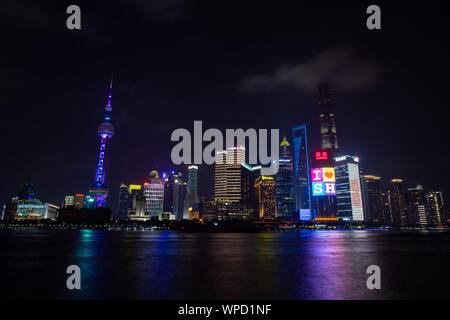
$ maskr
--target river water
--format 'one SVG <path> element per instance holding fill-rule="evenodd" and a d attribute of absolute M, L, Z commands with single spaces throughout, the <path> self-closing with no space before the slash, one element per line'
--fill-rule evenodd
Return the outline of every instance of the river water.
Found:
<path fill-rule="evenodd" d="M 0 298 L 7 299 L 395 299 L 450 298 L 450 233 L 433 231 L 412 232 L 376 231 L 309 231 L 265 233 L 184 233 L 172 231 L 144 231 L 130 232 L 81 230 L 77 231 L 21 230 L 0 230 Z M 66 270 L 69 265 L 78 265 L 81 270 L 81 290 L 68 290 L 66 286 Z M 378 265 L 381 270 L 381 290 L 367 290 L 366 281 L 369 276 L 366 272 L 368 265 Z"/>

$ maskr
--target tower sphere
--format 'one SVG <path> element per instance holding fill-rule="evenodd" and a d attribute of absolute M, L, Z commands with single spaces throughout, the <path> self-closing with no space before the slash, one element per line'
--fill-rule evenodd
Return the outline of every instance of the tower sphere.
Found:
<path fill-rule="evenodd" d="M 100 124 L 97 131 L 100 136 L 106 135 L 107 136 L 110 138 L 111 137 L 114 135 L 114 127 L 112 124 L 104 122 L 105 123 Z"/>

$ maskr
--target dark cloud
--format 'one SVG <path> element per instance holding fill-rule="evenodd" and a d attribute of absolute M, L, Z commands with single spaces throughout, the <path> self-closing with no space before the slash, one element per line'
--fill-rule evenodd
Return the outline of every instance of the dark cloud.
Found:
<path fill-rule="evenodd" d="M 339 47 L 323 52 L 306 62 L 301 64 L 281 67 L 274 72 L 269 74 L 251 75 L 243 79 L 240 84 L 240 89 L 247 92 L 262 91 L 267 91 L 282 87 L 288 86 L 307 91 L 314 91 L 318 83 L 324 81 L 333 83 L 333 88 L 343 91 L 348 91 L 362 89 L 374 86 L 379 78 L 380 68 L 374 61 L 358 59 L 355 55 L 352 49 Z"/>

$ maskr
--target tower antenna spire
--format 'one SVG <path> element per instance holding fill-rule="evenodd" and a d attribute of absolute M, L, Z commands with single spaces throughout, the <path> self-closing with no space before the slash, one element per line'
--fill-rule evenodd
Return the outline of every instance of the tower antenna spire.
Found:
<path fill-rule="evenodd" d="M 111 119 L 111 114 L 112 108 L 111 104 L 112 96 L 113 76 L 113 72 L 111 75 L 111 79 L 109 88 L 107 104 L 105 108 L 106 111 L 105 116 L 105 122 L 109 123 Z"/>

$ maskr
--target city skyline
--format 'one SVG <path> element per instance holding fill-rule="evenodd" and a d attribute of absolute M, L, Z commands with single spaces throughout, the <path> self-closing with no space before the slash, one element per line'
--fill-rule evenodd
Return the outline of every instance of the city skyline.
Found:
<path fill-rule="evenodd" d="M 260 317 L 279 319 L 307 310 L 305 300 L 396 301 L 449 299 L 450 233 L 450 155 L 448 91 L 450 64 L 450 47 L 445 45 L 449 27 L 443 1 L 431 3 L 415 0 L 381 1 L 267 0 L 151 0 L 82 1 L 74 2 L 17 0 L 1 3 L 2 49 L 0 53 L 0 143 L 2 147 L 0 195 L 0 279 L 3 300 L 21 305 L 35 299 L 44 308 L 47 301 L 100 300 L 112 303 L 106 309 L 116 312 L 121 301 L 136 301 L 146 309 L 169 318 Z"/>
<path fill-rule="evenodd" d="M 117 206 L 104 204 L 109 188 L 104 179 L 106 170 L 106 143 L 114 134 L 114 127 L 110 124 L 111 116 L 112 81 L 110 82 L 104 122 L 100 124 L 97 131 L 100 138 L 99 153 L 94 185 L 89 190 L 89 194 L 66 195 L 62 203 L 62 211 L 57 215 L 58 206 L 42 203 L 36 196 L 32 182 L 25 182 L 17 197 L 4 207 L 2 219 L 50 218 L 59 221 L 68 221 L 85 209 L 110 207 L 110 213 L 99 211 L 100 216 L 106 214 L 114 221 L 121 220 L 142 221 L 195 219 L 202 222 L 227 219 L 258 219 L 294 223 L 301 221 L 353 223 L 361 223 L 399 227 L 443 227 L 447 222 L 447 212 L 442 191 L 430 190 L 426 193 L 420 184 L 404 190 L 403 178 L 391 178 L 389 187 L 386 191 L 381 185 L 382 178 L 366 174 L 359 166 L 360 158 L 338 151 L 334 110 L 330 84 L 322 82 L 318 84 L 318 103 L 321 107 L 320 118 L 322 149 L 308 150 L 307 125 L 302 125 L 292 128 L 293 151 L 285 135 L 279 145 L 278 172 L 272 176 L 263 175 L 260 165 L 252 166 L 247 163 L 246 144 L 251 150 L 253 141 L 249 138 L 239 142 L 244 144 L 215 150 L 214 181 L 210 181 L 214 189 L 214 199 L 198 194 L 198 165 L 188 165 L 187 181 L 181 180 L 182 174 L 173 170 L 169 173 L 152 170 L 143 185 L 121 183 L 116 201 Z M 53 213 L 48 213 L 49 205 Z"/>
<path fill-rule="evenodd" d="M 150 169 L 186 171 L 186 166 L 177 167 L 170 164 L 170 132 L 177 127 L 190 128 L 194 119 L 202 119 L 208 127 L 224 128 L 279 128 L 289 139 L 291 127 L 307 123 L 310 149 L 320 146 L 316 85 L 321 81 L 328 81 L 332 87 L 340 149 L 351 155 L 358 155 L 365 173 L 382 177 L 386 189 L 391 178 L 402 178 L 408 188 L 421 183 L 425 189 L 441 190 L 448 195 L 449 153 L 447 145 L 444 117 L 436 116 L 447 112 L 440 101 L 445 101 L 445 51 L 435 50 L 431 61 L 421 47 L 434 48 L 433 38 L 410 35 L 417 26 L 401 23 L 403 18 L 395 15 L 406 10 L 411 18 L 430 13 L 415 6 L 403 8 L 387 4 L 382 20 L 390 27 L 376 35 L 362 28 L 357 14 L 365 8 L 350 5 L 337 16 L 333 13 L 337 5 L 323 7 L 318 4 L 286 4 L 273 12 L 263 3 L 257 16 L 249 19 L 252 5 L 244 5 L 235 13 L 232 6 L 210 5 L 207 17 L 201 9 L 194 14 L 180 6 L 180 16 L 169 21 L 147 14 L 154 11 L 145 10 L 127 25 L 114 23 L 113 17 L 120 17 L 123 4 L 118 3 L 101 10 L 104 18 L 97 21 L 98 7 L 85 6 L 86 23 L 80 33 L 68 33 L 64 25 L 59 29 L 55 8 L 46 8 L 51 18 L 45 27 L 29 20 L 19 28 L 17 22 L 2 21 L 32 43 L 43 40 L 42 52 L 22 50 L 22 44 L 7 34 L 6 40 L 13 44 L 1 57 L 9 67 L 4 70 L 11 80 L 0 85 L 4 93 L 5 117 L 10 120 L 2 126 L 2 143 L 10 156 L 4 159 L 4 182 L 0 188 L 0 202 L 5 203 L 28 177 L 34 182 L 41 199 L 58 204 L 66 194 L 87 193 L 86 182 L 94 175 L 97 144 L 92 138 L 101 119 L 111 71 L 115 74 L 114 126 L 119 134 L 110 141 L 110 166 L 107 178 L 111 199 L 116 199 L 121 182 L 143 183 Z M 208 182 L 214 176 L 212 167 L 200 165 L 199 194 L 213 195 Z M 441 32 L 439 19 L 421 27 L 437 37 Z M 230 27 L 219 12 L 234 18 L 237 24 Z M 323 61 L 329 61 L 335 72 L 318 68 Z M 284 70 L 289 81 L 283 84 L 275 76 Z M 145 35 L 153 41 L 152 45 L 135 41 Z M 260 31 L 274 26 L 273 32 L 261 38 Z M 275 17 L 274 25 L 263 26 L 268 16 Z M 57 48 L 64 48 L 65 55 L 57 56 L 53 52 Z M 407 75 L 413 64 L 417 75 L 412 78 Z M 66 66 L 69 61 L 79 71 L 75 74 Z M 271 53 L 254 62 L 252 57 L 259 57 L 261 52 Z M 296 73 L 299 67 L 309 77 L 303 78 Z M 44 38 L 44 30 L 49 27 L 54 30 Z M 348 65 L 348 72 L 339 68 L 339 63 Z M 157 27 L 158 33 L 146 25 L 150 22 Z M 193 24 L 186 28 L 186 19 L 193 19 Z M 335 31 L 320 26 L 334 25 Z M 10 132 L 16 132 L 16 139 L 10 139 Z M 279 22 L 287 20 L 291 23 L 289 27 Z M 29 63 L 30 58 L 44 63 Z M 331 40 L 325 44 L 321 41 L 324 37 Z M 360 76 L 358 70 L 366 73 L 367 77 Z M 177 54 L 180 47 L 186 54 Z M 16 111 L 19 107 L 23 112 L 19 115 Z M 32 139 L 27 135 L 33 129 Z M 431 112 L 430 103 L 436 111 Z M 25 87 L 28 95 L 22 94 Z"/>
<path fill-rule="evenodd" d="M 334 121 L 335 115 L 332 105 L 331 89 L 328 83 L 322 82 L 318 84 L 318 105 L 329 103 L 325 108 L 321 105 L 320 112 L 320 121 L 321 125 L 320 134 L 322 144 L 322 148 L 315 150 L 328 150 L 330 157 L 333 161 L 331 165 L 337 170 L 336 175 L 336 179 L 340 179 L 340 183 L 336 180 L 337 194 L 342 198 L 344 193 L 347 200 L 337 200 L 336 207 L 336 216 L 341 221 L 364 221 L 368 222 L 372 220 L 367 208 L 363 210 L 363 205 L 368 207 L 368 203 L 363 203 L 363 178 L 364 176 L 373 177 L 370 172 L 365 171 L 359 168 L 359 157 L 346 154 L 339 151 L 337 146 L 336 125 Z M 187 178 L 185 182 L 181 179 L 184 170 L 180 171 L 171 170 L 169 171 L 161 171 L 163 178 L 159 179 L 158 170 L 152 168 L 149 179 L 145 179 L 141 186 L 143 190 L 142 196 L 146 199 L 149 198 L 149 189 L 154 185 L 160 190 L 161 204 L 152 204 L 145 200 L 145 215 L 138 219 L 149 220 L 153 217 L 158 217 L 160 213 L 171 212 L 174 210 L 174 216 L 176 220 L 187 219 L 189 216 L 185 202 L 199 203 L 197 192 L 198 184 L 198 166 L 194 165 L 187 165 L 187 173 Z M 280 205 L 286 205 L 279 202 L 283 195 L 287 192 L 288 198 L 292 199 L 293 204 L 287 204 L 292 208 L 281 214 L 277 213 L 277 207 L 270 216 L 283 218 L 289 216 L 293 217 L 297 216 L 301 220 L 302 213 L 300 208 L 295 208 L 295 201 L 303 201 L 296 198 L 302 195 L 293 196 L 297 187 L 295 183 L 297 173 L 295 169 L 297 161 L 296 158 L 301 156 L 296 154 L 295 149 L 303 146 L 303 144 L 308 145 L 308 140 L 306 136 L 307 124 L 299 126 L 293 127 L 293 136 L 290 140 L 299 146 L 294 146 L 294 154 L 291 153 L 291 146 L 284 134 L 280 139 L 280 171 L 273 176 L 274 180 L 273 190 L 277 193 L 276 199 L 272 199 L 269 201 L 276 201 L 279 213 L 280 211 Z M 230 148 L 216 153 L 216 163 L 212 165 L 215 169 L 214 177 L 214 181 L 208 181 L 214 190 L 213 196 L 199 194 L 204 199 L 210 198 L 220 202 L 241 202 L 243 191 L 241 184 L 241 164 L 246 164 L 245 158 L 248 157 L 245 146 Z M 106 139 L 108 139 L 114 135 L 114 128 L 110 124 L 111 114 L 112 80 L 111 78 L 106 107 L 105 122 L 99 125 L 97 132 L 101 138 L 99 152 L 98 161 L 102 161 L 102 164 L 97 163 L 97 167 L 95 175 L 95 183 L 89 189 L 86 196 L 85 203 L 85 208 L 96 207 L 107 207 L 112 209 L 112 220 L 121 217 L 119 204 L 116 208 L 115 203 L 120 203 L 121 200 L 120 195 L 123 187 L 128 188 L 123 181 L 120 185 L 118 195 L 116 199 L 110 199 L 111 204 L 105 204 L 104 201 L 107 198 L 110 186 L 104 182 L 105 173 L 103 159 L 104 159 Z M 425 197 L 432 197 L 435 189 L 429 187 L 429 193 L 421 195 L 422 201 L 421 215 L 420 221 L 410 221 L 410 217 L 406 210 L 413 210 L 408 207 L 405 197 L 410 197 L 410 191 L 419 188 L 423 190 L 422 184 L 417 184 L 416 188 L 407 186 L 408 192 L 392 191 L 391 187 L 397 185 L 403 185 L 404 178 L 384 179 L 380 177 L 376 177 L 383 182 L 391 184 L 388 188 L 381 188 L 382 192 L 386 191 L 388 195 L 389 199 L 394 196 L 394 200 L 388 200 L 390 207 L 389 219 L 384 215 L 386 223 L 391 220 L 392 225 L 397 226 L 415 225 L 426 226 L 431 225 L 432 213 L 427 212 L 431 209 L 432 205 L 427 204 L 425 209 Z M 176 187 L 180 184 L 184 184 L 186 190 L 183 191 L 183 195 L 171 205 L 177 207 L 174 209 L 166 209 L 165 190 L 165 185 L 170 177 L 175 177 Z M 308 168 L 314 167 L 318 159 L 328 159 L 327 151 L 323 152 L 312 152 L 308 149 L 308 157 L 311 159 L 302 165 Z M 289 163 L 288 167 L 290 171 L 287 177 L 292 180 L 287 191 L 283 191 L 280 182 L 276 183 L 277 187 L 275 190 L 275 182 L 283 176 L 283 170 L 284 162 Z M 318 205 L 313 203 L 311 209 L 311 217 L 303 220 L 314 220 L 315 213 L 320 220 L 326 220 L 317 213 L 314 208 Z M 65 195 L 61 208 L 67 207 L 67 201 L 72 201 L 71 197 L 75 199 L 81 194 L 75 194 L 75 196 Z M 225 161 L 225 157 L 229 152 L 234 158 L 234 163 L 229 164 Z M 348 179 L 358 180 L 356 184 L 359 190 L 355 191 L 355 183 L 350 188 Z M 196 196 L 191 195 L 192 199 L 188 201 L 187 196 L 190 192 L 192 187 Z M 355 194 L 357 195 L 358 207 L 353 203 Z M 224 157 L 223 164 L 217 162 L 218 157 Z M 149 206 L 156 206 L 161 209 L 155 210 L 150 210 Z M 101 190 L 99 200 L 97 200 L 98 190 Z M 193 186 L 187 183 L 192 178 Z M 304 173 L 306 179 L 309 180 L 308 173 Z M 271 177 L 259 176 L 266 180 Z M 332 124 L 328 123 L 331 114 Z M 302 130 L 299 136 L 295 131 Z M 89 199 L 94 199 L 95 203 L 91 203 Z M 308 188 L 312 188 L 309 181 L 308 183 Z M 338 173 L 343 170 L 348 173 Z M 231 177 L 233 182 L 227 182 Z M 255 183 L 255 188 L 261 183 Z M 35 197 L 33 184 L 33 199 Z M 309 198 L 308 202 L 312 201 L 309 193 Z M 254 208 L 257 212 L 262 209 Z M 231 191 L 234 195 L 227 195 Z M 304 139 L 296 142 L 295 139 Z M 314 186 L 314 177 L 311 181 Z M 132 181 L 129 187 L 134 186 Z M 195 171 L 193 176 L 190 171 Z M 344 184 L 342 179 L 347 179 Z M 311 191 L 314 197 L 315 191 Z M 445 211 L 442 216 L 445 217 L 446 213 Z M 164 211 L 163 208 L 163 197 L 164 199 Z M 153 181 L 157 181 L 156 186 Z M 178 193 L 178 188 L 174 192 Z M 131 195 L 131 190 L 127 192 Z M 292 197 L 288 194 L 292 192 Z M 260 217 L 264 216 L 261 212 Z M 173 167 L 182 167 L 186 165 Z M 399 210 L 405 210 L 400 213 Z M 413 214 L 419 216 L 419 213 Z M 246 143 L 250 143 L 247 139 Z M 292 191 L 288 191 L 290 187 Z M 22 187 L 26 186 L 27 182 Z M 20 200 L 20 193 L 18 194 Z"/>

